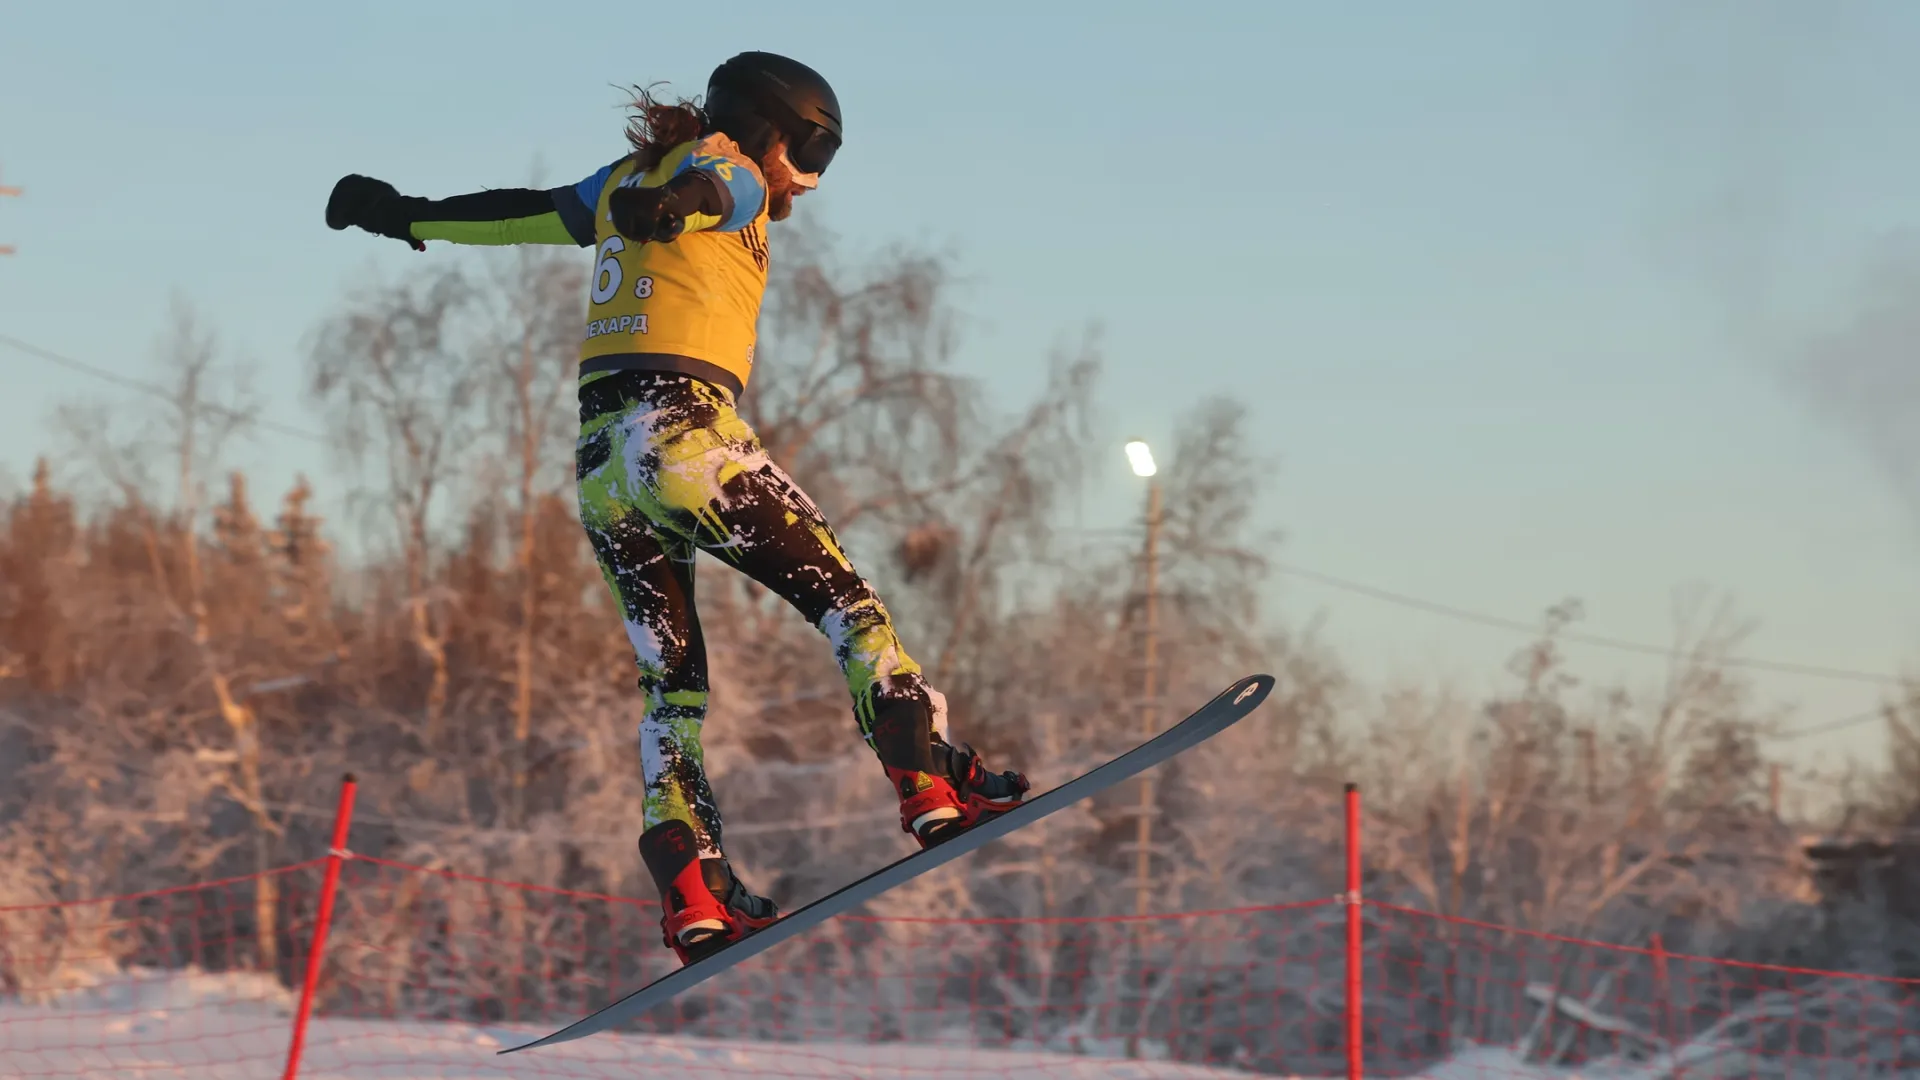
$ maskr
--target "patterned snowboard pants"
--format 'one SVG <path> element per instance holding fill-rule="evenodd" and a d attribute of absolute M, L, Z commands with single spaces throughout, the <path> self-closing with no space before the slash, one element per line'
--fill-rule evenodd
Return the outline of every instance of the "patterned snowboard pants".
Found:
<path fill-rule="evenodd" d="M 675 818 L 691 825 L 705 858 L 721 855 L 721 820 L 703 766 L 700 736 L 709 694 L 705 649 L 694 601 L 694 557 L 703 549 L 783 597 L 829 639 L 851 694 L 856 722 L 871 746 L 876 710 L 912 710 L 928 729 L 945 737 L 945 703 L 901 646 L 887 611 L 869 584 L 854 569 L 818 508 L 770 458 L 725 391 L 686 376 L 650 372 L 613 372 L 582 380 L 576 466 L 581 517 L 635 653 L 644 708 L 639 737 L 645 792 L 644 827 Z"/>

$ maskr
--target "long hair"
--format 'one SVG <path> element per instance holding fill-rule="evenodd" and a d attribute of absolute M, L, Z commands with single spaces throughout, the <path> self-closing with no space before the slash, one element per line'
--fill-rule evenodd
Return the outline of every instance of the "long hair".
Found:
<path fill-rule="evenodd" d="M 709 119 L 701 108 L 690 100 L 682 99 L 670 103 L 655 97 L 649 87 L 632 87 L 632 97 L 629 107 L 632 111 L 625 133 L 641 171 L 652 169 L 672 148 L 699 138 L 709 130 Z"/>

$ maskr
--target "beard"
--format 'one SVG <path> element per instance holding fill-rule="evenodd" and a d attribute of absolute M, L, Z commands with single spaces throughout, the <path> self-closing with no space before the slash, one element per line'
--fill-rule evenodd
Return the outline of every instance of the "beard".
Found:
<path fill-rule="evenodd" d="M 793 176 L 777 149 L 761 161 L 761 171 L 767 182 L 768 192 L 768 216 L 771 221 L 784 221 L 792 212 L 794 200 L 800 189 L 793 183 Z"/>

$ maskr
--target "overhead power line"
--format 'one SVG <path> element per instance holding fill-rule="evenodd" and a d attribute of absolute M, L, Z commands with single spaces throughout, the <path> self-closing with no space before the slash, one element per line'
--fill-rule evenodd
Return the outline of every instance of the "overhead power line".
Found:
<path fill-rule="evenodd" d="M 1854 727 L 1885 718 L 1886 710 L 1883 706 L 1874 709 L 1842 718 L 1805 727 L 1772 734 L 1771 738 L 1782 741 L 1829 733 Z"/>
<path fill-rule="evenodd" d="M 1457 620 L 1530 634 L 1541 632 L 1537 624 L 1461 608 L 1387 590 L 1297 566 L 1277 565 L 1275 571 L 1382 601 Z M 1796 662 L 1744 657 L 1725 657 L 1717 662 L 1734 667 L 1899 687 L 1910 685 L 1901 677 L 1872 672 Z M 1885 705 L 1870 710 L 1800 728 L 1773 733 L 1768 738 L 1786 741 L 1853 728 L 1885 718 Z M 1563 630 L 1558 637 L 1591 646 L 1645 655 L 1670 656 L 1674 650 L 1641 642 Z"/>
<path fill-rule="evenodd" d="M 160 385 L 120 374 L 40 347 L 5 334 L 0 334 L 0 344 L 67 370 L 87 375 L 111 384 L 166 400 L 172 400 L 173 395 Z M 217 404 L 206 403 L 199 406 L 203 410 L 256 426 L 263 430 L 323 445 L 328 443 L 327 438 L 320 434 L 258 417 Z"/>
<path fill-rule="evenodd" d="M 1295 565 L 1275 564 L 1275 572 L 1312 581 L 1340 590 L 1457 620 L 1536 635 L 1541 629 L 1538 623 L 1504 617 L 1445 604 L 1338 577 Z M 1898 687 L 1907 681 L 1896 675 L 1800 662 L 1735 656 L 1719 658 L 1715 662 L 1731 667 Z M 1651 656 L 1670 657 L 1674 648 L 1625 639 L 1563 629 L 1556 636 L 1564 640 L 1596 647 Z"/>
<path fill-rule="evenodd" d="M 1288 563 L 1269 562 L 1269 568 L 1282 575 L 1312 581 L 1334 589 L 1458 621 L 1532 635 L 1541 634 L 1542 626 L 1536 621 L 1511 618 L 1419 597 Z M 1740 656 L 1721 657 L 1715 662 L 1731 667 L 1895 687 L 1904 687 L 1911 681 L 1898 675 L 1803 662 Z M 1562 640 L 1604 649 L 1658 657 L 1671 657 L 1675 650 L 1670 646 L 1564 629 L 1555 635 Z M 1125 531 L 1097 529 L 1088 531 L 1098 534 Z"/>
<path fill-rule="evenodd" d="M 1375 586 L 1293 564 L 1276 563 L 1271 566 L 1278 573 L 1402 607 L 1459 621 L 1531 635 L 1541 632 L 1538 623 L 1486 613 Z M 1718 662 L 1728 667 L 1895 687 L 1908 686 L 1908 680 L 1890 674 L 1802 662 L 1739 656 L 1718 658 Z M 50 363 L 126 388 L 165 399 L 172 397 L 162 386 L 125 376 L 40 347 L 1 333 L 0 344 Z M 1671 657 L 1673 647 L 1572 630 L 1561 630 L 1557 636 L 1569 642 L 1638 655 Z M 325 445 L 328 440 L 320 434 L 239 413 L 210 403 L 203 408 L 258 425 L 261 429 Z M 1775 736 L 1784 740 L 1859 726 L 1883 715 L 1879 708 L 1870 711 Z"/>

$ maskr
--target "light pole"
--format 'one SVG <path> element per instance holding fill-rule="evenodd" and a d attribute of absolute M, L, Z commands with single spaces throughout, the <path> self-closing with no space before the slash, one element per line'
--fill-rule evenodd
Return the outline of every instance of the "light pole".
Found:
<path fill-rule="evenodd" d="M 1125 445 L 1126 453 L 1134 475 L 1147 479 L 1148 494 L 1145 524 L 1142 664 L 1143 670 L 1141 699 L 1139 705 L 1141 742 L 1151 739 L 1155 732 L 1157 693 L 1157 610 L 1158 538 L 1161 522 L 1161 490 L 1157 477 L 1157 467 L 1148 444 L 1136 438 Z M 1136 915 L 1147 915 L 1150 904 L 1150 850 L 1154 788 L 1151 773 L 1141 775 L 1136 841 Z"/>

